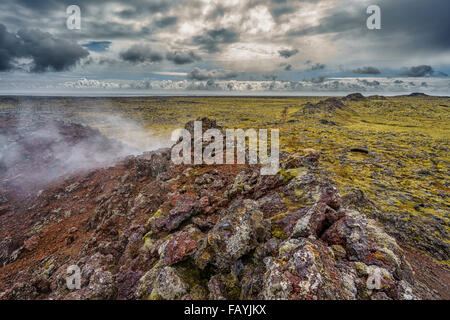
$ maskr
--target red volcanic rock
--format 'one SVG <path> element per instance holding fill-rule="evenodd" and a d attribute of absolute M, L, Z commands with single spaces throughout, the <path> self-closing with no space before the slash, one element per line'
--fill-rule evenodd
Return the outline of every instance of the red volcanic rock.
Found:
<path fill-rule="evenodd" d="M 39 242 L 39 236 L 35 235 L 28 239 L 29 240 L 24 241 L 24 249 L 26 249 L 28 251 L 32 251 L 38 246 Z"/>
<path fill-rule="evenodd" d="M 170 231 L 175 229 L 179 227 L 182 222 L 199 212 L 200 205 L 198 201 L 196 196 L 192 194 L 183 194 L 177 199 L 175 203 L 175 207 L 166 215 L 162 217 L 155 218 L 151 223 L 153 232 L 166 231 Z"/>
<path fill-rule="evenodd" d="M 436 284 L 450 282 L 445 270 L 438 266 L 431 269 L 420 259 L 421 273 L 435 277 L 420 285 L 415 285 L 415 277 L 402 248 L 374 221 L 355 209 L 348 208 L 349 197 L 343 201 L 324 171 L 317 165 L 318 153 L 310 150 L 294 155 L 281 164 L 283 169 L 294 169 L 288 180 L 282 172 L 272 176 L 261 176 L 258 166 L 203 166 L 174 165 L 170 160 L 170 148 L 125 158 L 114 165 L 74 174 L 54 182 L 20 201 L 13 197 L 12 181 L 8 180 L 6 191 L 0 184 L 0 206 L 12 205 L 14 210 L 0 216 L 0 299 L 291 299 L 399 299 L 448 297 L 448 288 Z M 67 267 L 78 266 L 81 273 L 81 290 L 67 291 Z M 70 141 L 82 137 L 85 128 L 61 124 L 63 135 Z M 383 277 L 381 288 L 368 290 L 367 280 L 375 271 Z M 28 163 L 22 162 L 13 167 L 19 169 L 28 167 Z M 204 121 L 206 127 L 216 126 L 213 121 Z M 55 164 L 50 155 L 47 165 Z M 30 163 L 41 164 L 39 157 Z M 47 137 L 49 144 L 57 143 Z"/>
<path fill-rule="evenodd" d="M 193 239 L 190 236 L 187 232 L 181 232 L 173 237 L 169 242 L 166 247 L 165 252 L 165 261 L 166 265 L 170 265 L 184 260 L 195 252 L 197 248 L 197 242 Z"/>

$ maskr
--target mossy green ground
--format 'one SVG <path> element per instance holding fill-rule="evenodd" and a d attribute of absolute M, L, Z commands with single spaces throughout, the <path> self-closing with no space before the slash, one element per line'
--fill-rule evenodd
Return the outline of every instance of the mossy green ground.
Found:
<path fill-rule="evenodd" d="M 217 119 L 217 123 L 227 128 L 278 128 L 280 132 L 280 148 L 290 153 L 310 147 L 321 152 L 320 164 L 330 172 L 330 176 L 344 194 L 355 188 L 363 191 L 382 211 L 403 221 L 415 221 L 408 226 L 413 234 L 416 230 L 415 223 L 438 222 L 442 229 L 432 229 L 427 236 L 448 243 L 450 203 L 449 197 L 450 185 L 450 148 L 449 144 L 450 130 L 450 99 L 435 97 L 403 97 L 372 97 L 358 101 L 344 101 L 346 107 L 332 112 L 303 113 L 303 108 L 307 102 L 316 103 L 326 97 L 209 97 L 107 98 L 97 99 L 83 98 L 72 100 L 68 98 L 51 99 L 52 107 L 82 118 L 112 137 L 119 138 L 124 134 L 133 135 L 132 128 L 126 132 L 112 125 L 110 121 L 103 121 L 105 116 L 117 115 L 134 120 L 155 136 L 167 141 L 172 130 L 183 126 L 187 121 L 206 116 Z M 366 148 L 370 153 L 349 152 L 352 147 Z M 419 243 L 423 235 L 418 233 L 413 235 Z M 5 105 L 2 112 L 10 108 Z M 40 107 L 47 103 L 40 101 Z M 327 123 L 319 120 L 327 120 L 333 123 Z"/>

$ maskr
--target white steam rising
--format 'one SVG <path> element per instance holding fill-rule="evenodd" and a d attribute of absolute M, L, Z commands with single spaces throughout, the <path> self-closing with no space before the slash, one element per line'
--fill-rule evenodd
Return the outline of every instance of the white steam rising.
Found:
<path fill-rule="evenodd" d="M 137 155 L 145 151 L 149 151 L 168 146 L 168 143 L 158 138 L 135 121 L 123 118 L 119 115 L 103 115 L 96 113 L 95 125 L 99 130 L 86 126 L 78 124 L 83 118 L 60 110 L 47 113 L 41 112 L 36 108 L 19 108 L 22 110 L 9 109 L 9 112 L 0 114 L 0 119 L 2 123 L 0 127 L 0 188 L 10 192 L 33 191 L 61 177 L 82 171 L 100 167 L 109 166 L 129 155 Z"/>

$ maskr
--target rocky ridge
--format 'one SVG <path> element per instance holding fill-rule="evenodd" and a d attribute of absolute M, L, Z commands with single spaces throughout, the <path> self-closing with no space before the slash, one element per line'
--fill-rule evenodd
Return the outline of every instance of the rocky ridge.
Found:
<path fill-rule="evenodd" d="M 128 157 L 113 166 L 67 177 L 16 204 L 17 210 L 1 216 L 0 269 L 0 299 L 414 299 L 418 298 L 429 299 L 448 297 L 448 292 L 436 290 L 417 278 L 407 254 L 391 236 L 376 222 L 349 205 L 319 167 L 320 153 L 311 149 L 282 157 L 282 170 L 275 176 L 260 176 L 258 166 L 234 165 L 206 166 L 173 165 L 170 160 L 170 149 L 163 149 L 138 156 Z M 75 265 L 81 269 L 81 290 L 68 290 L 66 285 L 67 267 Z"/>

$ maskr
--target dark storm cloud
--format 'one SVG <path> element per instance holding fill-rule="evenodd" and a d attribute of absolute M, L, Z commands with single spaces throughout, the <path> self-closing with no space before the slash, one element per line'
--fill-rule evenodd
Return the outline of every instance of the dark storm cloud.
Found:
<path fill-rule="evenodd" d="M 220 5 L 216 7 L 209 16 L 208 18 L 211 20 L 213 20 L 219 17 L 223 17 L 225 15 L 226 11 L 226 9 Z"/>
<path fill-rule="evenodd" d="M 54 10 L 59 7 L 63 5 L 67 1 L 47 0 L 42 0 L 38 1 L 30 0 L 17 0 L 17 3 L 22 6 L 36 11 L 42 11 L 42 12 Z"/>
<path fill-rule="evenodd" d="M 312 83 L 319 84 L 317 83 L 322 83 L 329 78 L 328 77 L 327 75 L 320 75 L 315 77 L 314 77 L 309 80 Z"/>
<path fill-rule="evenodd" d="M 99 5 L 112 4 L 124 4 L 124 1 L 112 0 L 98 0 L 94 1 L 90 0 L 38 0 L 40 1 L 32 0 L 16 0 L 17 4 L 24 7 L 34 10 L 34 11 L 47 12 L 54 10 L 60 10 L 61 7 L 66 7 L 70 5 L 78 5 L 83 10 L 88 10 L 94 7 L 98 7 Z M 135 16 L 139 14 L 145 14 L 147 15 L 153 13 L 165 12 L 179 1 L 157 0 L 128 0 L 125 5 L 131 8 L 118 11 L 118 15 L 122 16 L 125 18 L 129 18 L 131 13 Z"/>
<path fill-rule="evenodd" d="M 350 6 L 338 6 L 326 16 L 319 20 L 318 25 L 288 32 L 288 36 L 308 36 L 324 34 L 334 34 L 334 40 L 345 38 L 350 40 L 357 39 L 365 39 L 379 44 L 378 48 L 385 53 L 388 47 L 391 53 L 398 52 L 412 52 L 412 50 L 426 52 L 450 50 L 450 19 L 447 18 L 450 11 L 450 1 L 446 0 L 413 1 L 409 0 L 398 0 L 394 1 L 380 0 L 374 0 L 372 4 L 381 6 L 381 29 L 376 31 L 370 30 L 366 27 L 366 19 L 370 16 L 366 13 L 367 5 L 351 2 Z"/>
<path fill-rule="evenodd" d="M 277 75 L 273 74 L 263 74 L 263 78 L 267 80 L 271 80 L 274 81 L 279 77 Z"/>
<path fill-rule="evenodd" d="M 275 21 L 278 21 L 279 17 L 280 17 L 283 15 L 295 12 L 297 9 L 298 8 L 282 5 L 284 6 L 280 6 L 272 7 L 270 10 L 270 11 Z"/>
<path fill-rule="evenodd" d="M 129 63 L 156 62 L 167 60 L 158 71 L 185 71 L 173 67 L 191 63 L 189 70 L 196 66 L 203 68 L 191 73 L 190 78 L 213 79 L 224 79 L 229 73 L 219 68 L 247 69 L 245 52 L 261 47 L 276 48 L 272 53 L 273 61 L 260 69 L 252 64 L 248 70 L 259 70 L 255 77 L 262 81 L 262 72 L 273 73 L 290 80 L 299 80 L 298 72 L 285 72 L 292 70 L 303 71 L 308 78 L 327 72 L 328 77 L 336 76 L 333 66 L 343 63 L 342 72 L 345 78 L 352 70 L 357 74 L 380 74 L 367 67 L 375 64 L 383 70 L 391 70 L 392 77 L 397 72 L 402 72 L 405 77 L 423 74 L 423 69 L 399 69 L 399 67 L 420 64 L 431 64 L 438 70 L 448 72 L 448 54 L 450 50 L 450 24 L 447 16 L 450 9 L 450 0 L 380 0 L 366 1 L 344 0 L 243 0 L 237 7 L 224 2 L 212 3 L 196 0 L 95 0 L 26 0 L 0 1 L 0 21 L 9 27 L 10 32 L 0 29 L 0 70 L 11 70 L 24 63 L 20 58 L 30 58 L 32 71 L 67 69 L 81 61 L 83 70 L 121 75 L 117 70 L 130 67 Z M 25 47 L 25 41 L 17 34 L 17 30 L 37 27 L 51 33 L 53 39 L 75 40 L 91 52 L 90 66 L 86 59 L 76 59 L 89 53 L 85 50 L 72 57 L 67 53 L 69 63 L 50 63 L 42 48 L 43 44 L 30 44 Z M 81 7 L 82 30 L 67 30 L 65 8 L 73 3 Z M 366 26 L 368 4 L 380 4 L 382 16 L 382 30 L 368 30 Z M 217 54 L 233 43 L 239 43 L 240 54 L 235 56 Z M 291 13 L 304 14 L 307 8 L 314 19 L 303 21 L 291 18 Z M 298 61 L 302 57 L 318 57 L 309 59 L 326 62 L 327 66 L 316 62 L 305 65 Z M 182 28 L 186 25 L 191 25 L 174 37 L 167 37 L 167 30 Z M 269 28 L 267 33 L 254 35 L 252 27 L 262 26 Z M 267 14 L 272 15 L 274 23 L 264 25 Z M 445 77 L 437 71 L 428 74 L 425 69 L 425 75 Z M 41 40 L 61 47 L 61 41 Z M 232 26 L 230 17 L 242 19 Z M 238 80 L 248 76 L 240 71 Z M 55 54 L 61 55 L 62 50 L 54 50 Z M 259 18 L 261 8 L 265 19 Z M 143 45 L 135 47 L 129 47 L 136 43 Z M 195 63 L 201 61 L 198 52 L 205 62 Z M 201 69 L 219 69 L 209 71 Z"/>
<path fill-rule="evenodd" d="M 132 1 L 127 1 L 126 5 L 132 8 L 125 9 L 118 12 L 117 15 L 125 19 L 135 18 L 139 16 L 148 15 L 158 13 L 162 13 L 166 12 L 175 5 L 179 3 L 179 1 L 157 0 L 130 0 Z"/>
<path fill-rule="evenodd" d="M 126 50 L 120 53 L 120 56 L 122 60 L 135 64 L 139 63 L 148 62 L 159 62 L 163 60 L 163 56 L 161 53 L 153 51 L 149 46 L 136 44 L 132 46 Z"/>
<path fill-rule="evenodd" d="M 104 66 L 116 66 L 122 63 L 121 62 L 121 61 L 116 59 L 110 58 L 108 58 L 100 57 L 97 61 L 99 65 Z M 95 61 L 91 61 L 89 62 L 93 62 Z"/>
<path fill-rule="evenodd" d="M 5 26 L 2 24 L 0 24 L 0 71 L 4 71 L 9 70 L 13 68 L 13 63 L 16 58 L 23 57 L 25 53 L 23 49 L 23 44 L 21 40 L 13 34 L 9 33 Z"/>
<path fill-rule="evenodd" d="M 414 77 L 422 77 L 429 76 L 433 75 L 434 71 L 432 67 L 428 65 L 421 65 L 419 66 L 415 66 L 407 69 L 397 74 L 401 76 Z"/>
<path fill-rule="evenodd" d="M 230 44 L 238 41 L 239 37 L 238 33 L 231 29 L 227 29 L 223 28 L 221 29 L 215 29 L 207 31 L 206 34 L 202 35 L 195 36 L 192 41 L 192 44 L 199 45 L 201 49 L 210 53 L 215 53 L 220 51 L 220 44 Z"/>
<path fill-rule="evenodd" d="M 354 70 L 353 71 L 354 73 L 361 74 L 367 74 L 374 75 L 379 74 L 381 73 L 379 69 L 375 67 L 367 66 L 365 67 L 361 67 Z"/>
<path fill-rule="evenodd" d="M 94 39 L 118 39 L 122 38 L 129 39 L 140 38 L 147 35 L 151 34 L 151 30 L 147 27 L 143 27 L 136 29 L 133 25 L 129 24 L 123 24 L 116 22 L 109 22 L 93 21 L 89 23 L 84 23 L 80 32 L 68 32 L 67 35 L 76 37 Z"/>
<path fill-rule="evenodd" d="M 448 14 L 450 11 L 450 1 L 446 0 L 433 0 L 421 1 L 398 0 L 394 1 L 388 1 L 382 2 L 382 24 L 385 30 L 381 29 L 386 35 L 393 34 L 405 34 L 410 36 L 410 41 L 409 46 L 413 49 L 427 50 L 450 49 L 450 21 Z"/>
<path fill-rule="evenodd" d="M 76 65 L 81 59 L 88 56 L 89 52 L 77 44 L 67 40 L 54 37 L 49 33 L 34 29 L 20 29 L 16 35 L 9 32 L 4 25 L 0 24 L 0 70 L 4 71 L 13 69 L 16 58 L 32 58 L 31 72 L 59 71 L 65 71 Z"/>
<path fill-rule="evenodd" d="M 62 71 L 70 69 L 72 67 L 83 58 L 88 56 L 89 52 L 76 43 L 63 39 L 53 37 L 50 33 L 42 32 L 36 29 L 28 29 L 26 30 L 19 30 L 18 35 L 23 42 L 23 47 L 26 54 L 32 58 L 34 63 L 32 69 L 33 72 L 55 71 Z"/>
<path fill-rule="evenodd" d="M 312 63 L 309 61 L 307 61 L 306 64 L 309 65 L 308 71 L 311 71 L 322 70 L 326 68 L 326 65 L 321 63 Z"/>
<path fill-rule="evenodd" d="M 136 16 L 137 14 L 137 10 L 133 8 L 134 9 L 125 9 L 118 12 L 117 11 L 117 16 L 124 19 L 130 19 Z"/>
<path fill-rule="evenodd" d="M 234 78 L 238 76 L 238 73 L 233 71 L 221 70 L 206 70 L 198 68 L 194 68 L 187 76 L 188 79 L 203 81 L 204 80 L 224 80 Z"/>
<path fill-rule="evenodd" d="M 137 39 L 146 35 L 152 34 L 155 30 L 168 27 L 177 23 L 178 17 L 167 16 L 167 11 L 180 4 L 182 0 L 130 0 L 126 1 L 110 0 L 79 0 L 75 1 L 69 0 L 16 0 L 6 4 L 0 3 L 0 21 L 7 23 L 10 28 L 18 29 L 28 27 L 33 28 L 37 25 L 45 24 L 53 34 L 70 39 L 77 39 L 83 41 L 97 39 L 101 40 L 118 38 Z M 70 5 L 78 5 L 81 10 L 82 28 L 76 32 L 65 29 L 66 13 L 66 8 Z M 146 26 L 139 26 L 114 20 L 111 14 L 118 16 L 124 19 L 146 19 L 159 13 L 158 18 Z M 115 5 L 120 5 L 125 9 L 121 11 L 117 10 L 112 13 Z"/>
<path fill-rule="evenodd" d="M 273 17 L 275 21 L 278 21 L 281 16 L 284 15 L 296 12 L 298 8 L 294 5 L 301 2 L 318 2 L 321 0 L 270 0 L 268 6 L 269 10 Z"/>
<path fill-rule="evenodd" d="M 179 51 L 175 51 L 173 52 L 168 52 L 166 56 L 167 60 L 171 61 L 176 64 L 179 65 L 192 63 L 201 60 L 201 58 L 192 51 L 187 52 Z"/>
<path fill-rule="evenodd" d="M 290 49 L 286 49 L 282 50 L 279 50 L 278 52 L 280 56 L 281 57 L 286 58 L 286 59 L 291 57 L 292 56 L 296 55 L 299 51 L 296 49 L 288 50 Z"/>
<path fill-rule="evenodd" d="M 174 25 L 178 22 L 178 17 L 174 16 L 168 16 L 155 20 L 154 25 L 159 28 L 165 28 Z"/>
<path fill-rule="evenodd" d="M 328 16 L 322 18 L 317 26 L 310 27 L 299 30 L 289 32 L 288 35 L 293 36 L 302 36 L 322 34 L 344 32 L 355 29 L 360 29 L 363 24 L 365 28 L 365 16 L 360 13 L 362 12 L 354 12 L 348 11 L 339 8 L 337 11 L 333 12 Z"/>
<path fill-rule="evenodd" d="M 271 0 L 269 1 L 273 4 L 283 4 L 304 2 L 315 3 L 322 1 L 320 0 Z"/>
<path fill-rule="evenodd" d="M 292 65 L 287 63 L 282 63 L 281 62 L 280 67 L 283 67 L 283 70 L 286 71 L 291 71 L 292 69 Z"/>
<path fill-rule="evenodd" d="M 98 52 L 102 52 L 108 50 L 112 42 L 110 41 L 92 41 L 85 44 L 83 44 L 81 45 L 91 51 Z"/>

